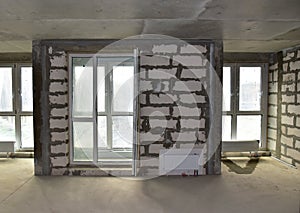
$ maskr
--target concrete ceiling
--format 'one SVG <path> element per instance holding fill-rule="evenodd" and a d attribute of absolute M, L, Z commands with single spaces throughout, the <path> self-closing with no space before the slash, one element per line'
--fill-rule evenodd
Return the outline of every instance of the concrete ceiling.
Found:
<path fill-rule="evenodd" d="M 224 39 L 224 51 L 229 52 L 273 52 L 300 44 L 300 0 L 0 0 L 0 52 L 31 52 L 31 41 L 35 39 L 120 39 L 139 34 L 162 34 L 180 38 L 209 39 Z"/>

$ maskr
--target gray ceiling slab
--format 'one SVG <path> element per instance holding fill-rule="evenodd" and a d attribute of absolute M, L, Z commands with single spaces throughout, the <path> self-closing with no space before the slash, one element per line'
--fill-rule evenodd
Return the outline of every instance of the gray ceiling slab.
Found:
<path fill-rule="evenodd" d="M 0 15 L 0 19 L 12 19 L 16 20 L 25 19 L 29 20 L 42 19 L 141 19 L 184 18 L 196 18 L 202 11 L 209 0 L 146 0 L 93 0 L 89 1 L 79 0 L 25 0 L 21 1 L 19 0 L 1 0 Z"/>
<path fill-rule="evenodd" d="M 224 40 L 224 51 L 251 52 L 259 51 L 264 52 L 276 51 L 298 44 L 300 39 L 300 0 L 195 0 L 109 0 L 91 0 L 87 1 L 79 0 L 0 0 L 0 52 L 10 52 L 31 51 L 30 42 L 35 39 L 120 39 L 144 33 L 169 35 L 177 38 L 202 39 L 217 39 Z"/>
<path fill-rule="evenodd" d="M 270 20 L 293 21 L 300 21 L 299 13 L 300 9 L 300 0 L 211 0 L 206 6 L 206 10 L 204 10 L 202 14 L 199 15 L 199 19 L 227 20 L 251 20 L 253 21 L 257 20 L 266 21 Z"/>

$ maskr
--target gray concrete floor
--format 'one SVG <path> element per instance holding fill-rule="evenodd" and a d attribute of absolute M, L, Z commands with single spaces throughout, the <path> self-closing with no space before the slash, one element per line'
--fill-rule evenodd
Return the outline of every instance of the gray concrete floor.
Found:
<path fill-rule="evenodd" d="M 33 159 L 0 159 L 0 213 L 13 213 L 18 212 L 27 213 L 63 213 L 70 212 L 74 213 L 81 212 L 119 212 L 126 213 L 143 212 L 147 213 L 172 212 L 203 212 L 207 213 L 214 212 L 236 212 L 240 213 L 251 212 L 272 212 L 299 213 L 300 203 L 300 171 L 289 167 L 271 158 L 263 157 L 259 161 L 238 158 L 222 161 L 222 176 L 182 177 L 164 177 L 143 181 L 134 181 L 120 178 L 106 177 L 33 177 Z"/>

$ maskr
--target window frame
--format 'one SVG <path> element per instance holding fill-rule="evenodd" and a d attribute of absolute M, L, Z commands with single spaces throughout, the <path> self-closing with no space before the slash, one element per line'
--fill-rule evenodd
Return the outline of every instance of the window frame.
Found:
<path fill-rule="evenodd" d="M 8 111 L 6 112 L 0 111 L 0 116 L 13 116 L 15 119 L 15 145 L 16 151 L 33 151 L 34 147 L 22 147 L 22 136 L 21 117 L 24 116 L 32 116 L 33 119 L 33 110 L 31 111 L 22 111 L 22 98 L 21 94 L 22 84 L 21 86 L 22 81 L 21 76 L 22 76 L 21 72 L 21 68 L 24 67 L 31 67 L 32 69 L 32 65 L 33 64 L 24 62 L 25 63 L 0 63 L 0 67 L 11 67 L 12 69 L 12 111 Z M 34 145 L 34 140 L 33 143 Z"/>
<path fill-rule="evenodd" d="M 124 148 L 112 148 L 112 141 L 111 134 L 108 132 L 112 133 L 112 122 L 108 120 L 112 120 L 113 116 L 133 116 L 133 126 L 135 126 L 135 112 L 117 112 L 113 112 L 113 109 L 110 110 L 107 108 L 112 107 L 113 103 L 112 102 L 113 92 L 111 87 L 113 82 L 111 73 L 105 76 L 105 112 L 98 112 L 97 107 L 98 107 L 97 98 L 97 86 L 98 75 L 97 77 L 98 58 L 114 58 L 119 59 L 123 57 L 131 57 L 133 61 L 132 64 L 134 67 L 134 74 L 137 67 L 135 53 L 129 53 L 95 54 L 90 54 L 72 53 L 68 55 L 69 63 L 69 95 L 69 106 L 70 146 L 70 165 L 107 165 L 116 164 L 117 161 L 109 162 L 111 161 L 104 162 L 99 159 L 98 152 L 99 147 L 98 146 L 98 126 L 97 124 L 98 116 L 106 116 L 107 122 L 107 141 L 111 142 L 110 150 L 124 150 Z M 72 114 L 73 108 L 73 68 L 72 59 L 77 57 L 78 58 L 91 58 L 93 61 L 93 95 L 93 104 L 93 108 L 92 117 L 88 118 L 86 117 L 78 118 L 74 118 Z M 73 129 L 73 122 L 93 122 L 93 159 L 88 161 L 82 161 L 74 159 L 74 152 Z M 135 150 L 135 145 L 131 149 L 134 156 Z M 135 163 L 132 157 L 130 164 Z M 133 133 L 133 142 L 135 139 Z M 107 71 L 105 68 L 105 74 Z M 135 104 L 133 102 L 133 107 Z M 117 162 L 119 164 L 121 162 Z"/>
<path fill-rule="evenodd" d="M 237 136 L 237 116 L 242 115 L 261 115 L 261 139 L 260 150 L 266 150 L 267 136 L 267 113 L 268 103 L 267 105 L 268 97 L 268 63 L 256 63 L 224 63 L 222 67 L 230 67 L 231 73 L 231 96 L 230 111 L 222 111 L 222 116 L 226 115 L 231 116 L 231 136 L 232 140 L 235 140 Z M 249 111 L 239 110 L 239 79 L 240 67 L 261 67 L 261 93 L 262 91 L 261 100 L 261 107 L 259 111 Z"/>

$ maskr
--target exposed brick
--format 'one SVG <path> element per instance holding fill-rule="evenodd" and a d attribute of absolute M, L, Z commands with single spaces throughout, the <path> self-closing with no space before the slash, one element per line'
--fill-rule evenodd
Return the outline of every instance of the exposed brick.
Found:
<path fill-rule="evenodd" d="M 175 91 L 181 91 L 190 92 L 201 91 L 202 87 L 202 82 L 198 81 L 176 81 L 174 86 L 173 89 Z"/>
<path fill-rule="evenodd" d="M 287 85 L 282 85 L 281 91 L 283 92 L 287 92 L 287 91 L 291 92 L 295 92 L 296 86 L 294 83 L 293 84 Z"/>
<path fill-rule="evenodd" d="M 276 105 L 277 103 L 277 95 L 276 94 L 273 94 L 269 95 L 269 101 L 267 101 L 271 104 L 272 104 Z"/>
<path fill-rule="evenodd" d="M 289 53 L 283 58 L 283 61 L 287 61 L 291 59 L 295 56 L 295 53 L 293 52 Z"/>
<path fill-rule="evenodd" d="M 295 148 L 298 149 L 300 149 L 300 140 L 296 140 L 295 144 Z"/>
<path fill-rule="evenodd" d="M 294 160 L 288 157 L 282 156 L 281 155 L 280 159 L 285 162 L 289 164 L 292 164 L 292 160 Z"/>
<path fill-rule="evenodd" d="M 51 141 L 64 141 L 68 140 L 68 133 L 66 132 L 51 132 Z"/>
<path fill-rule="evenodd" d="M 276 83 L 269 83 L 269 90 L 270 94 L 272 92 L 277 92 L 278 90 L 278 86 L 277 88 L 278 84 Z"/>
<path fill-rule="evenodd" d="M 139 103 L 142 104 L 146 104 L 146 95 L 144 94 L 139 94 Z"/>
<path fill-rule="evenodd" d="M 66 167 L 69 162 L 68 157 L 63 156 L 65 157 L 52 157 L 50 158 L 52 166 L 55 167 Z"/>
<path fill-rule="evenodd" d="M 268 137 L 274 139 L 278 138 L 277 137 L 277 131 L 273 129 L 268 128 Z"/>
<path fill-rule="evenodd" d="M 195 120 L 197 119 L 182 119 L 180 120 L 181 128 L 205 128 L 205 119 Z"/>
<path fill-rule="evenodd" d="M 299 114 L 300 114 L 300 105 L 288 105 L 288 109 L 287 107 L 288 111 L 287 109 L 288 113 Z"/>
<path fill-rule="evenodd" d="M 291 136 L 295 136 L 300 137 L 300 129 L 296 128 L 288 127 L 287 130 L 287 134 Z"/>
<path fill-rule="evenodd" d="M 176 53 L 177 51 L 177 45 L 173 44 L 168 45 L 162 44 L 160 45 L 154 45 L 152 49 L 152 52 L 155 53 Z"/>
<path fill-rule="evenodd" d="M 150 117 L 149 121 L 151 129 L 152 128 L 162 127 L 163 128 L 174 128 L 175 130 L 178 121 L 176 120 L 170 120 L 162 119 L 164 120 L 155 119 L 151 119 Z"/>
<path fill-rule="evenodd" d="M 282 102 L 289 103 L 294 103 L 295 101 L 295 95 L 282 95 Z"/>
<path fill-rule="evenodd" d="M 68 74 L 66 70 L 62 69 L 53 69 L 51 70 L 50 71 L 50 79 L 61 80 L 67 79 L 68 78 Z"/>
<path fill-rule="evenodd" d="M 51 145 L 51 153 L 57 154 L 60 153 L 66 153 L 68 152 L 67 147 L 67 146 L 64 142 L 63 144 L 57 145 Z"/>
<path fill-rule="evenodd" d="M 141 55 L 140 62 L 141 65 L 144 66 L 146 65 L 151 66 L 168 66 L 170 64 L 169 59 L 171 59 L 167 56 L 159 55 L 150 56 L 146 55 Z"/>
<path fill-rule="evenodd" d="M 268 145 L 267 146 L 269 150 L 274 151 L 276 150 L 276 141 L 271 139 L 268 139 Z"/>
<path fill-rule="evenodd" d="M 287 112 L 287 105 L 286 104 L 282 104 L 281 107 L 281 113 L 286 114 Z"/>
<path fill-rule="evenodd" d="M 173 110 L 173 116 L 183 116 L 181 117 L 188 116 L 192 116 L 199 117 L 201 113 L 201 109 L 196 107 L 189 107 L 177 106 L 179 107 L 174 107 Z"/>
<path fill-rule="evenodd" d="M 268 117 L 268 126 L 270 127 L 277 128 L 277 118 Z"/>
<path fill-rule="evenodd" d="M 288 71 L 288 63 L 284 63 L 283 66 L 283 71 L 286 72 Z"/>
<path fill-rule="evenodd" d="M 204 65 L 204 61 L 201 56 L 188 56 L 178 55 L 174 55 L 173 58 L 173 65 L 182 64 L 184 66 L 188 66 L 186 67 L 193 66 L 202 66 Z"/>
<path fill-rule="evenodd" d="M 150 96 L 150 103 L 153 104 L 171 104 L 177 101 L 178 99 L 176 95 L 166 94 L 153 95 L 155 94 L 151 95 Z"/>
<path fill-rule="evenodd" d="M 282 143 L 287 145 L 291 147 L 293 147 L 293 138 L 291 137 L 287 137 L 283 135 L 281 135 L 281 141 Z"/>
<path fill-rule="evenodd" d="M 206 53 L 207 51 L 206 47 L 199 45 L 191 45 L 187 44 L 189 45 L 183 46 L 180 48 L 180 53 L 187 54 L 195 53 L 197 54 Z"/>
<path fill-rule="evenodd" d="M 183 95 L 179 95 L 179 100 L 183 103 L 191 104 L 198 103 L 203 103 L 207 102 L 205 100 L 205 96 L 190 94 L 181 94 Z"/>
<path fill-rule="evenodd" d="M 65 54 L 61 55 L 63 56 L 54 56 L 50 58 L 50 62 L 52 67 L 65 67 L 67 66 L 67 62 Z"/>
<path fill-rule="evenodd" d="M 153 134 L 149 132 L 145 133 L 141 133 L 139 134 L 140 138 L 140 141 L 143 142 L 149 142 L 153 143 L 157 141 L 163 141 L 164 139 L 163 135 L 157 134 Z"/>
<path fill-rule="evenodd" d="M 49 100 L 51 104 L 66 104 L 68 101 L 68 95 L 62 95 L 52 96 L 53 95 L 49 96 Z"/>
<path fill-rule="evenodd" d="M 285 82 L 294 82 L 295 80 L 295 76 L 296 78 L 295 73 L 289 73 L 287 74 L 283 74 L 282 77 L 282 81 Z"/>
<path fill-rule="evenodd" d="M 64 129 L 68 127 L 68 120 L 64 119 L 50 119 L 49 124 L 50 122 L 50 128 L 57 128 Z"/>
<path fill-rule="evenodd" d="M 300 128 L 300 117 L 297 117 L 296 120 L 296 126 Z M 300 114 L 299 113 L 299 115 L 300 115 Z"/>
<path fill-rule="evenodd" d="M 286 146 L 281 145 L 281 153 L 282 155 L 286 155 Z"/>
<path fill-rule="evenodd" d="M 172 138 L 174 141 L 183 142 L 196 142 L 197 140 L 197 139 L 201 141 L 205 141 L 206 137 L 205 136 L 205 132 L 201 131 L 189 131 L 187 132 L 177 132 L 171 133 Z"/>
<path fill-rule="evenodd" d="M 290 62 L 290 71 L 299 70 L 300 70 L 300 60 L 294 62 Z"/>
<path fill-rule="evenodd" d="M 277 106 L 269 106 L 268 109 L 268 114 L 271 116 L 277 116 Z"/>
<path fill-rule="evenodd" d="M 140 110 L 141 117 L 142 116 L 163 116 L 161 117 L 169 115 L 169 107 L 142 107 Z"/>
<path fill-rule="evenodd" d="M 139 88 L 140 86 L 140 91 L 146 91 L 153 90 L 153 87 L 151 81 L 140 81 L 140 83 Z"/>
<path fill-rule="evenodd" d="M 298 161 L 300 161 L 300 151 L 294 150 L 296 149 L 287 148 L 287 155 L 294 159 Z"/>
<path fill-rule="evenodd" d="M 51 116 L 56 117 L 64 117 L 68 115 L 68 109 L 66 108 L 52 108 L 50 112 Z"/>
<path fill-rule="evenodd" d="M 52 92 L 64 92 L 68 91 L 68 87 L 67 83 L 53 82 L 50 83 L 49 91 Z"/>
<path fill-rule="evenodd" d="M 294 117 L 292 116 L 287 116 L 283 115 L 282 114 L 281 119 L 282 124 L 291 125 L 295 124 L 294 123 Z"/>
<path fill-rule="evenodd" d="M 287 127 L 284 125 L 282 125 L 281 128 L 281 133 L 287 135 Z"/>
<path fill-rule="evenodd" d="M 175 78 L 176 76 L 175 77 L 177 70 L 177 68 L 174 68 L 170 69 L 156 69 L 150 70 L 148 71 L 148 75 L 150 79 L 166 79 Z"/>
<path fill-rule="evenodd" d="M 200 79 L 206 76 L 206 74 L 207 70 L 204 68 L 201 68 L 197 69 L 183 69 L 180 77 L 183 78 L 189 78 Z"/>

